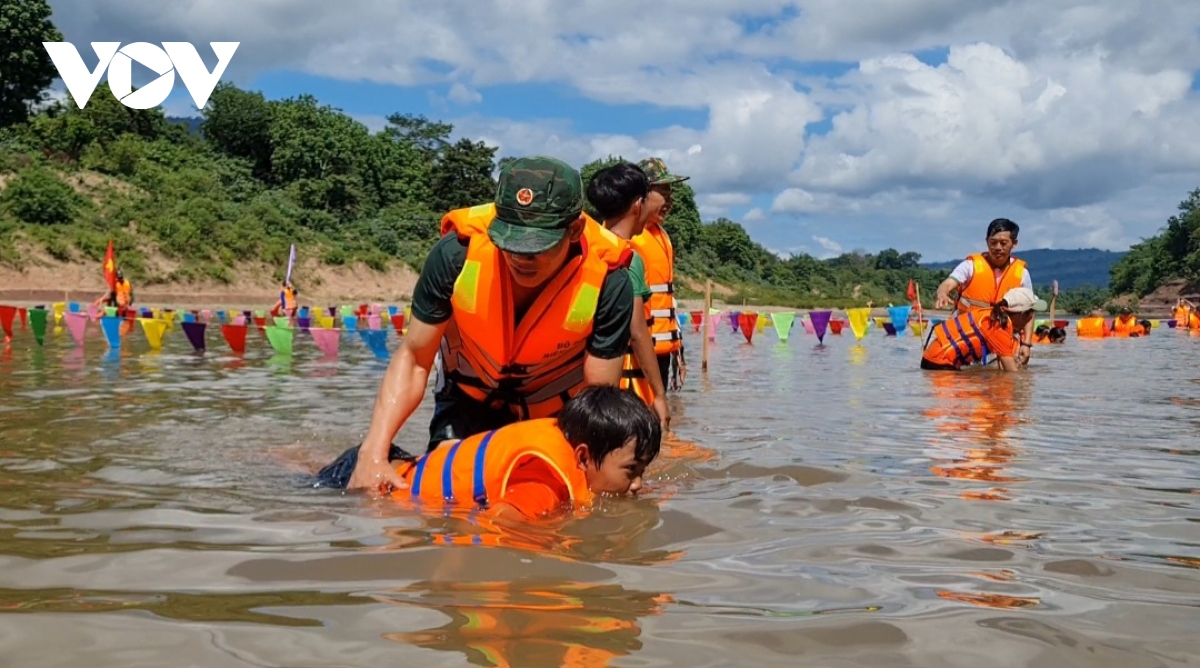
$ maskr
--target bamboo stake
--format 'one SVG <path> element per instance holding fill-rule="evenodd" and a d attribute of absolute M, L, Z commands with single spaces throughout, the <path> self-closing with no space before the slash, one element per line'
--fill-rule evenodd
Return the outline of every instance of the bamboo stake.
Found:
<path fill-rule="evenodd" d="M 708 368 L 708 360 L 709 342 L 708 331 L 710 326 L 709 319 L 713 316 L 711 315 L 712 291 L 712 282 L 710 278 L 706 283 L 703 322 L 702 359 L 701 369 L 703 374 L 707 374 Z"/>

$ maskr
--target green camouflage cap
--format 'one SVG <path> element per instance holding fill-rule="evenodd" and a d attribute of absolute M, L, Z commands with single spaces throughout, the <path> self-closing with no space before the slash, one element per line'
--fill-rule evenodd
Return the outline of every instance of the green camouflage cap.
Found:
<path fill-rule="evenodd" d="M 520 254 L 536 254 L 546 251 L 561 240 L 571 222 L 579 218 L 584 206 L 583 186 L 579 172 L 560 160 L 543 156 L 534 156 L 510 160 L 501 168 L 495 198 L 496 216 L 489 228 L 489 236 L 493 243 L 502 250 Z"/>
<path fill-rule="evenodd" d="M 670 172 L 662 159 L 657 157 L 650 157 L 639 162 L 638 165 L 646 174 L 651 185 L 670 185 L 688 180 L 691 177 L 687 176 L 674 175 Z"/>

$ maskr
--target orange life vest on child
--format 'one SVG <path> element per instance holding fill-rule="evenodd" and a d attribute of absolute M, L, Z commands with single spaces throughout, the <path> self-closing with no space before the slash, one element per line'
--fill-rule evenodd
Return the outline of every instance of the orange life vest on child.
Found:
<path fill-rule="evenodd" d="M 647 283 L 652 293 L 648 301 L 648 315 L 651 319 L 650 329 L 656 355 L 665 355 L 679 350 L 683 344 L 676 313 L 677 304 L 674 295 L 673 275 L 674 261 L 673 246 L 668 235 L 661 225 L 655 224 L 644 229 L 642 233 L 633 238 L 630 243 L 641 256 L 645 265 Z"/>
<path fill-rule="evenodd" d="M 1188 317 L 1186 321 L 1186 328 L 1195 330 L 1200 328 L 1200 313 L 1197 313 L 1195 310 L 1189 309 Z M 1177 327 L 1179 327 L 1180 323 L 1177 323 Z"/>
<path fill-rule="evenodd" d="M 1011 289 L 1021 287 L 1027 266 L 1024 261 L 1011 257 L 1009 265 L 997 279 L 994 269 L 983 254 L 977 253 L 969 256 L 965 259 L 973 261 L 973 274 L 970 281 L 958 287 L 959 295 L 955 302 L 957 312 L 962 313 L 968 310 L 990 309 L 997 302 Z"/>
<path fill-rule="evenodd" d="M 1190 311 L 1188 307 L 1184 305 L 1180 305 L 1175 308 L 1173 313 L 1173 317 L 1176 321 L 1176 327 L 1186 327 L 1188 322 L 1189 312 Z"/>
<path fill-rule="evenodd" d="M 1134 333 L 1141 333 L 1141 326 L 1133 314 L 1128 316 L 1119 316 L 1114 319 L 1112 335 L 1126 337 Z"/>
<path fill-rule="evenodd" d="M 471 398 L 490 405 L 507 407 L 520 419 L 552 417 L 584 386 L 583 364 L 602 285 L 609 273 L 628 265 L 633 254 L 624 241 L 588 217 L 580 243 L 582 252 L 570 258 L 538 295 L 520 322 L 516 324 L 510 286 L 511 275 L 499 250 L 486 234 L 496 212 L 493 203 L 450 212 L 442 219 L 442 235 L 454 231 L 468 243 L 466 259 L 451 296 L 453 314 L 440 347 L 441 373 Z"/>
<path fill-rule="evenodd" d="M 969 311 L 942 322 L 932 329 L 932 336 L 922 356 L 931 363 L 942 365 L 951 365 L 957 368 L 984 360 L 989 352 L 984 337 L 980 330 L 980 324 L 985 321 L 990 322 L 991 316 L 977 311 Z M 1011 332 L 1011 323 L 1005 328 Z"/>
<path fill-rule="evenodd" d="M 396 469 L 410 484 L 410 489 L 393 491 L 393 498 L 413 497 L 428 501 L 450 502 L 487 508 L 489 504 L 503 500 L 515 472 L 526 467 L 539 479 L 551 486 L 560 488 L 574 504 L 587 504 L 593 498 L 583 470 L 578 467 L 572 447 L 558 428 L 556 418 L 523 421 L 483 433 L 437 448 L 415 461 L 396 464 Z"/>
<path fill-rule="evenodd" d="M 1091 317 L 1078 320 L 1076 324 L 1077 330 L 1077 335 L 1081 338 L 1099 338 L 1109 336 L 1110 330 L 1107 321 L 1101 317 Z"/>

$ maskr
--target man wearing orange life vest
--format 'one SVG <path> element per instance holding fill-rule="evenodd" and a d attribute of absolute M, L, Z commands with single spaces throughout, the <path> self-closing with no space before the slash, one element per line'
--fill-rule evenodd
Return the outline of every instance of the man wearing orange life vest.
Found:
<path fill-rule="evenodd" d="M 672 207 L 672 186 L 691 177 L 671 174 L 662 159 L 653 156 L 637 163 L 650 181 L 650 190 L 646 204 L 649 214 L 644 231 L 629 241 L 645 263 L 645 277 L 652 294 L 649 300 L 652 337 L 663 383 L 677 389 L 686 377 L 686 364 L 684 356 L 682 336 L 676 316 L 677 305 L 674 296 L 674 270 L 675 256 L 673 246 L 663 224 Z M 672 376 L 673 361 L 679 376 Z"/>
<path fill-rule="evenodd" d="M 1018 339 L 1018 333 L 1033 321 L 1035 312 L 1048 310 L 1047 304 L 1026 287 L 1011 288 L 989 311 L 972 309 L 943 322 L 933 328 L 922 357 L 921 368 L 927 370 L 960 370 L 963 366 L 982 361 L 989 354 L 998 358 L 1000 368 L 1005 371 L 1015 371 L 1021 367 L 1016 355 L 1020 347 L 1030 345 Z"/>
<path fill-rule="evenodd" d="M 646 282 L 644 261 L 636 251 L 631 259 L 630 273 L 634 297 L 634 310 L 632 318 L 630 352 L 625 356 L 621 388 L 634 392 L 656 411 L 665 429 L 669 429 L 670 414 L 665 398 L 665 379 L 661 376 L 650 328 L 653 324 L 649 300 L 653 293 Z M 645 173 L 637 166 L 627 162 L 621 162 L 597 171 L 587 185 L 587 199 L 599 215 L 604 226 L 622 239 L 629 240 L 644 231 L 646 221 L 652 212 L 647 206 L 649 182 Z"/>
<path fill-rule="evenodd" d="M 1138 337 L 1147 335 L 1149 330 L 1144 321 L 1139 321 L 1130 307 L 1125 306 L 1120 309 L 1120 314 L 1114 319 L 1112 331 L 1114 336 L 1125 337 Z"/>
<path fill-rule="evenodd" d="M 644 470 L 659 454 L 662 431 L 657 417 L 635 396 L 610 385 L 587 386 L 564 406 L 558 417 L 518 422 L 447 444 L 417 458 L 392 445 L 388 456 L 403 484 L 393 487 L 392 498 L 458 503 L 466 507 L 485 508 L 489 518 L 503 516 L 526 521 L 590 503 L 595 495 L 636 495 L 641 488 Z M 352 447 L 318 473 L 316 487 L 345 488 L 360 451 Z"/>
<path fill-rule="evenodd" d="M 1200 315 L 1197 311 L 1195 304 L 1188 300 L 1180 298 L 1177 303 L 1174 315 L 1177 329 L 1200 329 Z"/>
<path fill-rule="evenodd" d="M 1031 278 L 1024 261 L 1010 256 L 1018 242 L 1019 226 L 1007 218 L 998 218 L 990 222 L 986 232 L 987 252 L 971 254 L 952 271 L 949 277 L 940 284 L 936 292 L 935 308 L 944 309 L 953 305 L 957 316 L 974 309 L 986 313 L 1010 290 L 1017 287 L 1023 287 L 1033 291 Z M 1029 320 L 1021 334 L 1022 345 L 1016 356 L 1019 363 L 1027 363 L 1033 337 L 1033 321 Z M 957 289 L 959 295 L 951 301 L 950 292 Z"/>
<path fill-rule="evenodd" d="M 98 307 L 102 306 L 117 307 L 117 315 L 123 317 L 132 305 L 134 297 L 132 287 L 129 281 L 124 278 L 123 269 L 118 269 L 116 272 L 115 288 L 95 301 L 94 305 Z"/>
<path fill-rule="evenodd" d="M 281 287 L 280 298 L 272 308 L 271 312 L 273 316 L 278 316 L 282 315 L 290 318 L 295 315 L 297 309 L 296 296 L 299 293 L 290 282 L 284 282 Z"/>
<path fill-rule="evenodd" d="M 578 171 L 557 159 L 539 156 L 512 160 L 502 165 L 494 202 L 450 212 L 442 219 L 442 237 L 431 251 L 413 293 L 411 324 L 381 383 L 370 424 L 348 487 L 387 488 L 406 484 L 387 460 L 391 441 L 422 400 L 435 357 L 439 362 L 428 449 L 522 420 L 555 416 L 569 398 L 588 384 L 618 385 L 630 336 L 633 302 L 628 266 L 632 253 L 625 242 L 583 214 L 583 187 Z"/>

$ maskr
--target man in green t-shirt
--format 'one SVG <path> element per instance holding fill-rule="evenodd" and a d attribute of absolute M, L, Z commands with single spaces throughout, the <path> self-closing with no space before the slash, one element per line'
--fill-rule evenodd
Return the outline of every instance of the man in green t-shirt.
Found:
<path fill-rule="evenodd" d="M 348 488 L 402 488 L 407 484 L 389 463 L 397 449 L 390 443 L 423 399 L 435 358 L 440 358 L 428 449 L 518 421 L 532 401 L 518 394 L 517 384 L 549 378 L 561 384 L 565 395 L 575 387 L 591 384 L 619 385 L 623 358 L 629 344 L 633 302 L 628 269 L 618 265 L 605 274 L 589 312 L 591 328 L 577 354 L 573 345 L 535 369 L 511 365 L 500 368 L 499 388 L 482 401 L 472 397 L 488 379 L 468 376 L 461 347 L 454 360 L 446 360 L 449 337 L 467 338 L 461 321 L 480 307 L 459 311 L 460 279 L 471 276 L 477 285 L 482 268 L 478 260 L 466 270 L 469 250 L 488 247 L 450 230 L 432 247 L 413 292 L 411 325 L 381 381 L 368 431 L 357 451 L 349 450 L 345 464 L 353 469 Z M 492 275 L 509 274 L 505 289 L 480 293 L 479 300 L 498 294 L 501 321 L 492 330 L 507 327 L 510 337 L 531 313 L 534 327 L 542 327 L 542 315 L 562 293 L 552 292 L 552 285 L 564 268 L 583 255 L 600 262 L 601 247 L 581 243 L 589 225 L 596 225 L 583 216 L 583 185 L 578 171 L 557 159 L 538 156 L 511 160 L 501 168 L 491 215 L 484 231 L 473 232 L 482 241 L 484 233 L 497 252 L 485 252 Z M 451 211 L 444 220 L 467 226 L 478 225 L 471 216 L 483 206 Z M 544 337 L 561 336 L 550 324 Z M 537 390 L 555 398 L 544 386 Z"/>
<path fill-rule="evenodd" d="M 665 398 L 665 385 L 657 361 L 644 302 L 653 294 L 646 282 L 644 260 L 635 252 L 629 268 L 630 279 L 633 286 L 634 302 L 630 332 L 629 357 L 626 361 L 622 387 L 638 393 L 657 413 L 665 431 L 669 430 L 670 414 Z M 640 167 L 627 162 L 621 162 L 600 170 L 594 174 L 587 186 L 587 197 L 607 228 L 619 237 L 627 241 L 643 231 L 648 215 L 644 205 L 649 192 L 649 180 Z M 649 397 L 638 381 L 642 377 L 649 385 Z"/>

